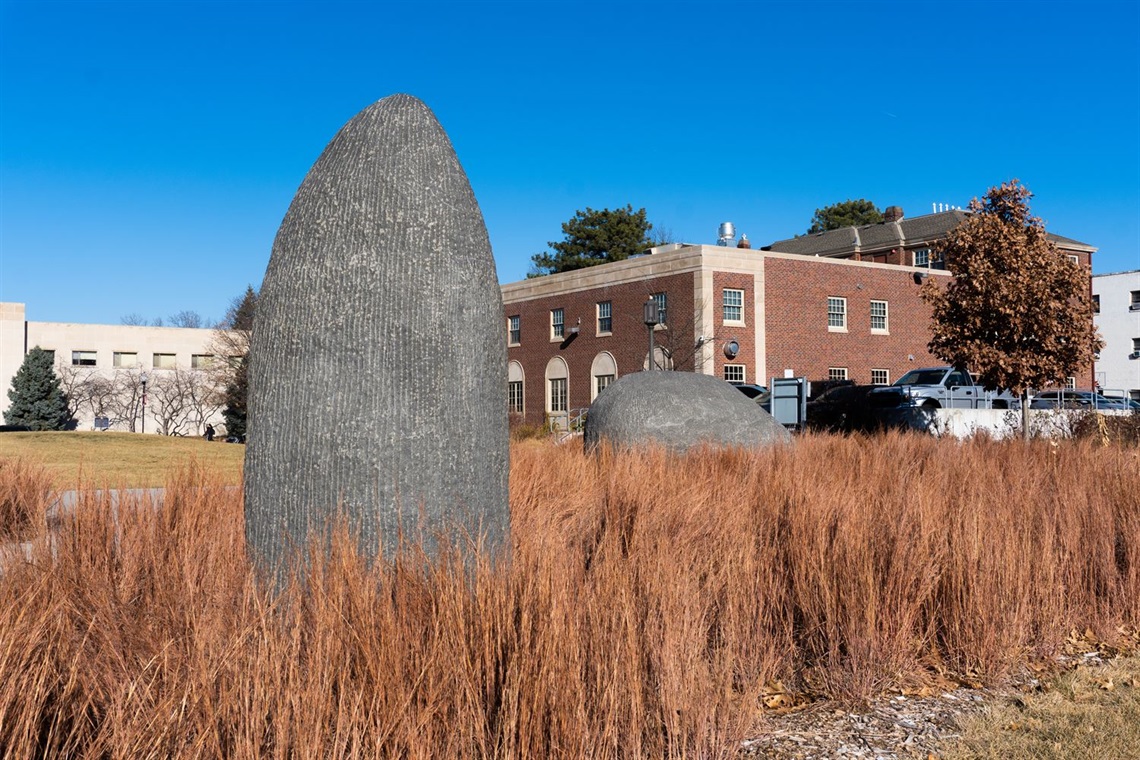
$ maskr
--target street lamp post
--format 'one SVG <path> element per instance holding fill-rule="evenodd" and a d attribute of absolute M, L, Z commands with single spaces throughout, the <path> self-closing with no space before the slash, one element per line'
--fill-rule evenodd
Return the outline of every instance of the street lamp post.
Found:
<path fill-rule="evenodd" d="M 146 395 L 146 389 L 148 378 L 147 373 L 142 373 L 140 376 L 142 395 L 142 413 L 141 432 L 145 434 Z"/>
<path fill-rule="evenodd" d="M 649 347 L 648 362 L 648 369 L 651 370 L 655 369 L 655 353 L 654 334 L 655 328 L 660 322 L 660 316 L 658 303 L 651 295 L 644 306 L 643 320 L 648 329 L 649 337 L 648 343 Z"/>

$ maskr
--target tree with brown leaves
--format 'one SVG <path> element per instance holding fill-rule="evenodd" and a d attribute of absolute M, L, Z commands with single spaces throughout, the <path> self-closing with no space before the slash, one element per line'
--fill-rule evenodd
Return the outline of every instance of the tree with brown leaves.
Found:
<path fill-rule="evenodd" d="M 1090 367 L 1102 343 L 1093 324 L 1088 271 L 1062 254 L 1048 238 L 1043 222 L 1030 214 L 1028 203 L 1033 194 L 1016 179 L 990 189 L 983 199 L 973 199 L 969 205 L 970 216 L 934 248 L 942 253 L 954 279 L 944 290 L 928 279 L 921 296 L 933 308 L 931 353 L 959 368 L 968 368 L 984 387 L 1010 390 L 1023 398 L 1028 390 L 1059 385 Z"/>

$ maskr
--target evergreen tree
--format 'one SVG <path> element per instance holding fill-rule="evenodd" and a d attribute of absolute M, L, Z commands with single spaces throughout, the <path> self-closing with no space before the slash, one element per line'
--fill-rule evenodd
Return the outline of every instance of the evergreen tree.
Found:
<path fill-rule="evenodd" d="M 30 351 L 12 381 L 12 386 L 7 393 L 11 403 L 4 416 L 6 424 L 24 426 L 36 431 L 74 429 L 76 421 L 69 411 L 66 397 L 62 390 L 60 380 L 53 368 L 53 353 L 44 350 L 37 346 Z"/>
<path fill-rule="evenodd" d="M 865 199 L 849 200 L 819 209 L 816 209 L 812 219 L 812 224 L 806 234 L 813 234 L 850 226 L 860 226 L 882 222 L 883 218 L 881 211 L 870 201 Z"/>
<path fill-rule="evenodd" d="M 532 278 L 544 275 L 575 270 L 599 264 L 624 260 L 631 255 L 643 252 L 655 244 L 649 235 L 654 226 L 649 222 L 644 208 L 634 211 L 628 203 L 625 208 L 596 210 L 587 207 L 585 211 L 578 210 L 573 218 L 562 224 L 564 240 L 548 242 L 552 251 L 532 255 L 533 271 L 527 276 Z"/>
<path fill-rule="evenodd" d="M 225 405 L 222 414 L 226 429 L 227 436 L 235 436 L 243 440 L 246 434 L 247 424 L 248 372 L 248 356 L 243 356 L 237 364 L 230 382 L 225 389 L 224 395 Z"/>
<path fill-rule="evenodd" d="M 243 439 L 246 434 L 248 383 L 247 360 L 249 345 L 258 297 L 257 291 L 250 284 L 242 296 L 234 299 L 222 323 L 218 326 L 213 343 L 213 352 L 222 359 L 217 365 L 220 374 L 219 381 L 225 388 L 224 396 L 225 406 L 222 412 L 226 427 L 227 436 L 236 436 Z"/>

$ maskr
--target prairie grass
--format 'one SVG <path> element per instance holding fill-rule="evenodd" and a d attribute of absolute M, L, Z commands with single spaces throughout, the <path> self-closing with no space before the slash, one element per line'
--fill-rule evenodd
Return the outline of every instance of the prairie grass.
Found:
<path fill-rule="evenodd" d="M 63 489 L 75 488 L 79 485 L 140 488 L 162 486 L 170 472 L 194 461 L 230 485 L 240 484 L 245 447 L 193 438 L 109 432 L 27 432 L 0 434 L 0 462 L 15 459 L 35 461 L 45 468 L 53 486 Z"/>
<path fill-rule="evenodd" d="M 365 564 L 343 525 L 329 526 L 328 552 L 313 550 L 278 593 L 255 577 L 245 555 L 240 494 L 198 466 L 171 474 L 164 508 L 117 508 L 92 493 L 52 539 L 40 539 L 31 562 L 8 564 L 0 581 L 0 745 L 14 756 L 135 757 L 665 758 L 734 756 L 740 738 L 764 729 L 763 697 L 777 684 L 793 698 L 824 696 L 859 702 L 887 690 L 946 681 L 996 683 L 1031 663 L 1051 662 L 1075 627 L 1108 646 L 1127 647 L 1140 617 L 1140 450 L 1082 442 L 955 442 L 891 433 L 877 438 L 806 436 L 791 446 L 756 452 L 708 450 L 680 458 L 655 449 L 638 454 L 585 456 L 578 447 L 525 443 L 511 448 L 512 557 L 426 557 L 413 545 L 389 561 Z"/>

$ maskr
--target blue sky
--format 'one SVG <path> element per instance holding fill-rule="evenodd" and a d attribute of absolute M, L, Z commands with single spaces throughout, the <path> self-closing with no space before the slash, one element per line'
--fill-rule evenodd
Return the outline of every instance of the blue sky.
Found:
<path fill-rule="evenodd" d="M 338 129 L 360 109 L 396 91 L 414 94 L 431 107 L 450 136 L 483 210 L 502 283 L 525 277 L 532 254 L 543 250 L 577 209 L 634 205 L 681 242 L 714 243 L 719 222 L 731 221 L 758 246 L 805 231 L 816 207 L 860 196 L 919 215 L 936 203 L 962 205 L 1003 181 L 1017 176 L 1036 194 L 1032 207 L 1052 231 L 1097 246 L 1095 273 L 1140 268 L 1140 4 L 1133 2 L 550 2 L 129 2 L 0 0 L 0 300 L 26 302 L 31 320 L 116 323 L 127 313 L 160 318 L 187 309 L 217 320 L 247 283 L 260 284 L 278 226 L 303 176 Z"/>

